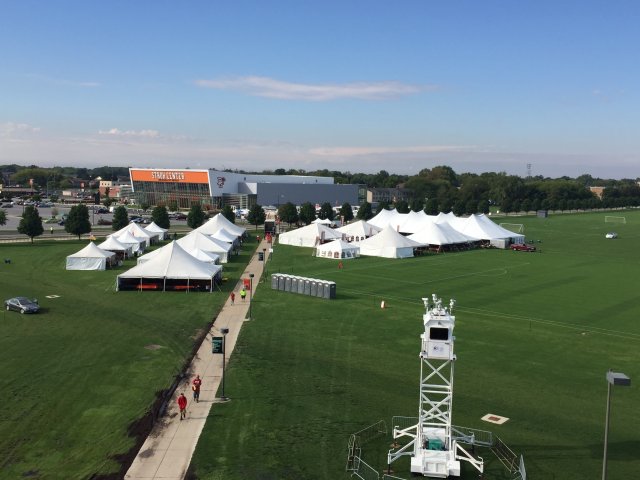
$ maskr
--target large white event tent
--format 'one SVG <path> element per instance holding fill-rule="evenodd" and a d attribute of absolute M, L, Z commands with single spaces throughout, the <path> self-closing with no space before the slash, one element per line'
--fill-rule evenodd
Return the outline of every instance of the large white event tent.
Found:
<path fill-rule="evenodd" d="M 331 220 L 327 219 L 316 218 L 316 219 L 310 223 L 327 225 L 332 225 L 333 222 Z"/>
<path fill-rule="evenodd" d="M 117 254 L 122 254 L 123 257 L 130 257 L 132 254 L 132 246 L 123 244 L 115 237 L 113 235 L 109 235 L 105 241 L 97 246 L 103 250 L 104 250 L 116 253 Z"/>
<path fill-rule="evenodd" d="M 363 220 L 359 220 L 336 229 L 336 231 L 342 233 L 347 240 L 348 241 L 360 241 L 379 233 L 382 229 Z"/>
<path fill-rule="evenodd" d="M 218 265 L 203 262 L 195 258 L 178 245 L 176 241 L 172 242 L 159 250 L 160 254 L 156 255 L 152 260 L 135 266 L 117 277 L 117 290 L 142 290 L 207 291 L 212 292 L 215 280 L 220 278 L 222 267 Z"/>
<path fill-rule="evenodd" d="M 360 248 L 360 255 L 367 256 L 375 256 L 389 258 L 405 258 L 414 256 L 414 249 L 420 247 L 424 247 L 425 244 L 417 242 L 401 235 L 392 226 L 388 226 L 376 235 L 360 242 L 357 244 Z"/>
<path fill-rule="evenodd" d="M 66 257 L 66 270 L 105 270 L 108 264 L 110 265 L 115 253 L 103 250 L 96 246 L 93 241 L 79 251 Z"/>
<path fill-rule="evenodd" d="M 427 226 L 418 232 L 410 235 L 407 238 L 423 244 L 441 247 L 449 245 L 466 244 L 480 240 L 478 238 L 472 237 L 455 230 L 452 226 L 447 223 L 429 223 Z"/>
<path fill-rule="evenodd" d="M 234 245 L 238 242 L 237 237 L 230 232 L 225 229 L 226 228 L 222 228 L 213 234 L 209 235 L 211 237 L 216 240 Z"/>
<path fill-rule="evenodd" d="M 223 215 L 219 213 L 206 222 L 195 230 L 207 235 L 213 235 L 222 228 L 237 237 L 243 236 L 246 230 L 242 227 L 238 226 L 231 222 Z"/>
<path fill-rule="evenodd" d="M 372 218 L 368 220 L 368 223 L 373 225 L 381 229 L 391 226 L 394 230 L 398 230 L 400 225 L 404 222 L 406 217 L 402 214 L 400 214 L 395 208 L 392 210 L 388 210 L 384 209 Z"/>
<path fill-rule="evenodd" d="M 119 234 L 116 233 L 112 234 L 120 243 L 130 248 L 133 254 L 139 255 L 144 251 L 144 247 L 146 243 L 144 239 L 134 237 L 130 232 L 125 230 L 125 231 Z"/>
<path fill-rule="evenodd" d="M 176 241 L 184 249 L 188 251 L 195 249 L 199 249 L 205 252 L 213 253 L 220 256 L 220 263 L 228 263 L 229 251 L 233 248 L 229 243 L 221 242 L 212 238 L 209 236 L 194 230 L 194 231 Z"/>
<path fill-rule="evenodd" d="M 160 240 L 164 240 L 167 238 L 168 234 L 167 235 L 168 230 L 159 226 L 154 222 L 153 222 L 144 227 L 145 231 L 157 234 L 159 239 Z"/>
<path fill-rule="evenodd" d="M 278 236 L 278 241 L 280 244 L 304 247 L 313 247 L 331 240 L 342 238 L 342 234 L 324 225 L 311 223 L 309 225 L 283 233 Z"/>
<path fill-rule="evenodd" d="M 507 240 L 513 243 L 522 244 L 525 240 L 525 235 L 515 233 L 500 226 L 495 223 L 484 214 L 474 215 L 464 219 L 464 223 L 461 228 L 453 226 L 462 233 L 484 240 Z"/>
<path fill-rule="evenodd" d="M 315 252 L 315 257 L 334 259 L 350 259 L 358 257 L 360 249 L 359 246 L 346 242 L 340 239 L 334 239 L 336 240 L 317 246 Z"/>
<path fill-rule="evenodd" d="M 208 263 L 219 263 L 220 256 L 213 253 L 205 252 L 198 248 L 184 248 L 184 250 L 195 258 L 201 261 Z M 152 260 L 159 255 L 161 255 L 163 250 L 171 247 L 171 243 L 164 246 L 153 251 L 138 257 L 137 262 L 138 265 L 145 263 Z"/>

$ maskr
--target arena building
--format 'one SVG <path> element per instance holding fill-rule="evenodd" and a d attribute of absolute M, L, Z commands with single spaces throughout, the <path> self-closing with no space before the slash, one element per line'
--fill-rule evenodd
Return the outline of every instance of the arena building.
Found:
<path fill-rule="evenodd" d="M 366 189 L 365 185 L 345 184 L 335 184 L 333 177 L 281 175 L 249 174 L 213 170 L 129 168 L 133 195 L 137 204 L 145 203 L 151 206 L 162 204 L 169 206 L 174 205 L 180 209 L 188 209 L 195 203 L 200 203 L 205 209 L 212 208 L 220 209 L 226 204 L 247 210 L 256 204 L 264 206 L 277 206 L 288 202 L 298 205 L 308 202 L 315 204 L 330 203 L 334 206 L 339 206 L 346 202 L 354 206 L 363 203 L 366 199 Z"/>

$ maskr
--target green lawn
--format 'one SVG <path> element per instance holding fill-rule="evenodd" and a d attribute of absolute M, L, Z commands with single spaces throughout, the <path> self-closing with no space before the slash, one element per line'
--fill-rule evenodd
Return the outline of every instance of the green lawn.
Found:
<path fill-rule="evenodd" d="M 390 428 L 393 415 L 416 416 L 418 407 L 419 358 L 423 308 L 420 298 L 435 292 L 446 300 L 456 298 L 456 365 L 453 410 L 454 424 L 491 431 L 524 456 L 529 478 L 575 480 L 600 477 L 602 459 L 607 369 L 612 368 L 639 380 L 640 304 L 637 276 L 640 260 L 640 212 L 626 213 L 627 225 L 604 224 L 604 214 L 559 215 L 548 218 L 509 218 L 509 222 L 525 223 L 527 239 L 536 240 L 540 253 L 482 250 L 399 260 L 363 258 L 345 262 L 340 272 L 335 261 L 311 257 L 311 250 L 277 245 L 269 270 L 337 281 L 338 299 L 330 301 L 270 290 L 270 283 L 260 284 L 253 305 L 254 321 L 245 324 L 227 371 L 226 393 L 233 401 L 213 408 L 192 462 L 192 471 L 200 479 L 344 479 L 348 435 L 383 418 Z M 635 478 L 640 470 L 640 390 L 635 386 L 614 391 L 609 450 L 609 478 Z M 364 450 L 365 459 L 382 468 L 391 438 L 387 437 Z M 488 478 L 510 479 L 489 452 L 483 453 Z M 488 412 L 511 418 L 499 427 L 479 420 Z M 463 465 L 463 478 L 478 478 L 471 466 Z M 605 232 L 615 230 L 621 238 L 606 241 Z M 398 475 L 409 479 L 400 462 L 394 466 Z M 388 308 L 379 308 L 384 299 Z"/>
<path fill-rule="evenodd" d="M 65 242 L 45 241 L 32 244 L 5 244 L 0 246 L 0 259 L 11 258 L 11 264 L 0 263 L 0 291 L 4 299 L 19 295 L 38 298 L 42 307 L 41 314 L 29 315 L 3 311 L 0 316 L 0 479 L 35 478 L 83 479 L 98 475 L 116 474 L 121 468 L 119 460 L 135 445 L 136 422 L 148 412 L 158 392 L 169 387 L 193 349 L 194 341 L 213 319 L 243 270 L 256 243 L 250 239 L 243 254 L 224 266 L 228 282 L 214 294 L 166 292 L 114 292 L 116 275 L 134 265 L 136 260 L 128 260 L 122 268 L 100 272 L 65 271 L 65 257 L 81 248 L 86 242 Z"/>

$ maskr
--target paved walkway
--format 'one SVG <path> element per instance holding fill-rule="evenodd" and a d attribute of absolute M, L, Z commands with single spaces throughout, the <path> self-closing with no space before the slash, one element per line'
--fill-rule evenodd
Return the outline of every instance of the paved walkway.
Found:
<path fill-rule="evenodd" d="M 125 479 L 146 479 L 183 480 L 185 476 L 200 435 L 203 429 L 210 410 L 215 403 L 220 402 L 215 396 L 221 382 L 222 370 L 222 355 L 211 353 L 211 336 L 222 336 L 219 329 L 228 328 L 229 332 L 226 336 L 226 347 L 225 356 L 228 360 L 235 346 L 242 324 L 248 316 L 249 304 L 249 295 L 244 303 L 240 298 L 239 292 L 242 280 L 234 288 L 236 294 L 235 305 L 228 299 L 217 318 L 211 330 L 195 356 L 184 380 L 178 387 L 170 402 L 165 416 L 158 421 L 126 474 Z M 255 291 L 264 268 L 263 262 L 258 262 L 258 253 L 271 247 L 263 240 L 256 250 L 241 277 L 248 278 L 250 273 L 254 273 L 253 286 Z M 183 391 L 188 398 L 187 419 L 180 421 L 177 404 L 177 396 Z M 197 373 L 201 376 L 202 384 L 199 403 L 193 402 L 190 383 Z"/>

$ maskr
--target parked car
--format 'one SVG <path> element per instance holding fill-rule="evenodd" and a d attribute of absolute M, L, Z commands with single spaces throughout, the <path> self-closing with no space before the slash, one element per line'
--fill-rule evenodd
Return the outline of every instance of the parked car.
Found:
<path fill-rule="evenodd" d="M 26 297 L 14 297 L 4 301 L 6 311 L 12 310 L 17 311 L 23 314 L 26 313 L 36 313 L 39 311 L 40 307 L 36 299 L 31 300 Z"/>
<path fill-rule="evenodd" d="M 532 245 L 526 244 L 522 243 L 524 244 L 513 244 L 511 245 L 511 249 L 515 251 L 534 252 L 536 251 L 536 247 Z"/>

